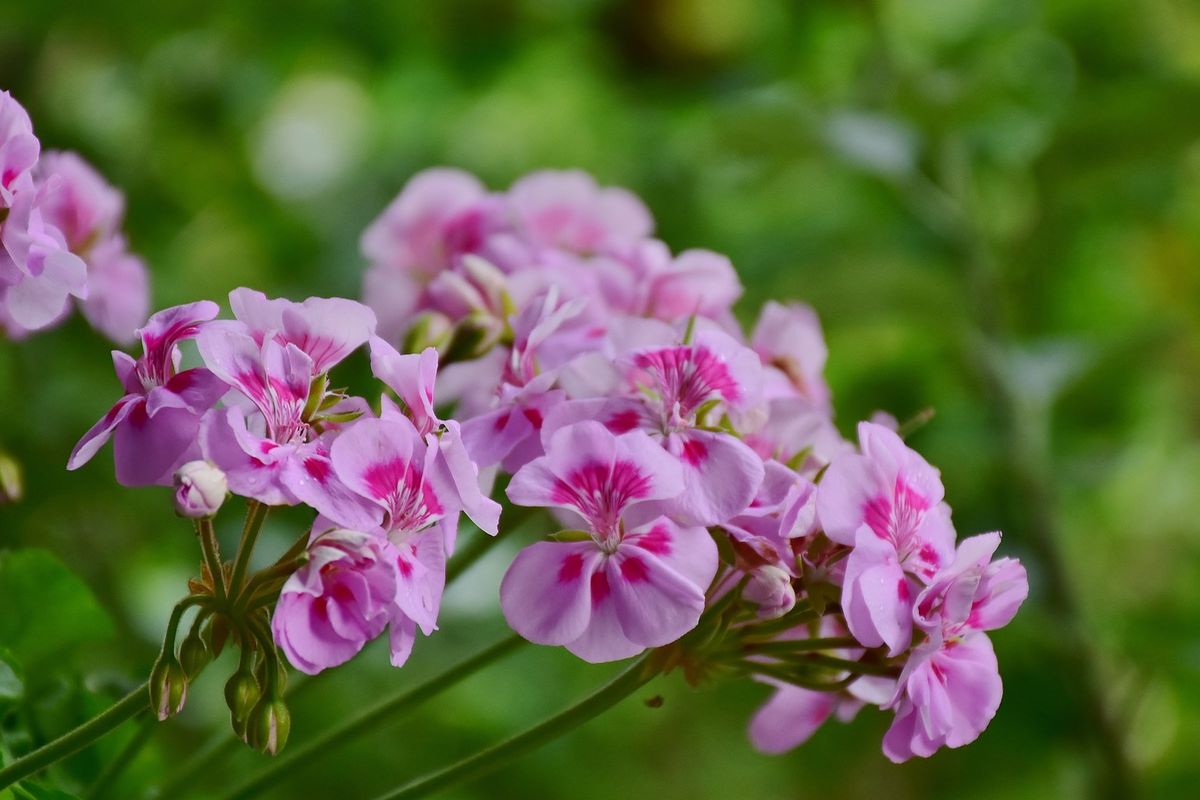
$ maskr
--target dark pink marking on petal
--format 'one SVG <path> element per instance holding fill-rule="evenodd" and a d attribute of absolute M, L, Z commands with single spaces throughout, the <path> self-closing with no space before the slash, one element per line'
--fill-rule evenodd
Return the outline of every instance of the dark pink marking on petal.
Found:
<path fill-rule="evenodd" d="M 397 557 L 396 561 L 398 569 L 403 577 L 408 578 L 412 575 L 413 569 L 412 564 L 402 557 Z"/>
<path fill-rule="evenodd" d="M 332 469 L 330 463 L 322 459 L 314 458 L 309 457 L 304 460 L 304 469 L 309 475 L 322 484 L 326 483 L 332 473 Z"/>
<path fill-rule="evenodd" d="M 694 439 L 689 439 L 684 442 L 682 450 L 682 457 L 685 462 L 691 466 L 698 468 L 708 459 L 708 448 L 702 441 Z"/>
<path fill-rule="evenodd" d="M 896 589 L 898 599 L 903 602 L 908 602 L 910 598 L 910 591 L 906 578 L 899 578 Z"/>
<path fill-rule="evenodd" d="M 610 595 L 610 588 L 607 576 L 602 568 L 593 573 L 591 580 L 592 605 L 597 606 L 605 600 Z"/>
<path fill-rule="evenodd" d="M 648 580 L 648 573 L 645 563 L 636 557 L 631 556 L 625 558 L 620 565 L 620 570 L 622 578 L 632 583 L 644 582 Z"/>
<path fill-rule="evenodd" d="M 537 430 L 541 430 L 543 423 L 543 417 L 540 411 L 534 408 L 523 408 L 523 413 L 526 418 L 533 426 Z"/>
<path fill-rule="evenodd" d="M 578 579 L 582 573 L 583 561 L 583 556 L 579 553 L 570 553 L 561 562 L 557 578 L 559 583 L 567 583 L 572 582 Z"/>
<path fill-rule="evenodd" d="M 640 421 L 640 417 L 637 410 L 629 409 L 613 415 L 605 424 L 610 431 L 616 434 L 623 434 L 635 429 L 639 426 Z"/>
<path fill-rule="evenodd" d="M 646 533 L 636 537 L 634 542 L 638 547 L 660 556 L 669 556 L 672 551 L 672 537 L 669 527 L 665 524 L 659 524 Z"/>
<path fill-rule="evenodd" d="M 501 431 L 506 427 L 510 418 L 510 412 L 505 412 L 496 418 L 493 424 L 494 431 Z"/>

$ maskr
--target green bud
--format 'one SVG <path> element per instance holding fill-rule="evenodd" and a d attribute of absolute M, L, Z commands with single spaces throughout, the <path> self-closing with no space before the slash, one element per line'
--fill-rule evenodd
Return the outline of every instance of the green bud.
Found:
<path fill-rule="evenodd" d="M 251 669 L 240 669 L 232 675 L 225 687 L 225 697 L 227 705 L 231 712 L 231 721 L 233 729 L 239 736 L 245 738 L 247 732 L 246 723 L 252 709 L 258 701 L 261 693 L 257 682 Z"/>
<path fill-rule="evenodd" d="M 488 353 L 499 341 L 504 332 L 504 321 L 482 314 L 472 314 L 459 322 L 453 330 L 445 351 L 441 357 L 441 364 L 447 364 L 476 359 Z"/>
<path fill-rule="evenodd" d="M 275 755 L 285 746 L 290 730 L 290 713 L 284 701 L 279 697 L 264 696 L 252 709 L 246 727 L 246 740 L 251 747 L 270 755 Z"/>
<path fill-rule="evenodd" d="M 446 340 L 451 330 L 451 321 L 441 313 L 429 311 L 418 315 L 409 329 L 401 346 L 401 353 L 419 353 L 428 347 L 439 348 Z"/>
<path fill-rule="evenodd" d="M 183 708 L 186 701 L 188 678 L 179 661 L 170 653 L 163 653 L 152 669 L 149 685 L 151 707 L 160 721 L 180 712 Z"/>
<path fill-rule="evenodd" d="M 209 662 L 211 658 L 209 650 L 199 630 L 194 627 L 180 647 L 179 660 L 185 672 L 190 679 L 194 679 Z"/>

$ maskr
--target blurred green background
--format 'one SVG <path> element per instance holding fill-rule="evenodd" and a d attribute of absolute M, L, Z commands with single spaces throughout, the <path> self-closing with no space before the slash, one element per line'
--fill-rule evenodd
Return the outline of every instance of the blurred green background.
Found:
<path fill-rule="evenodd" d="M 1029 565 L 1033 596 L 1012 625 L 994 636 L 1007 691 L 996 721 L 974 746 L 896 767 L 878 749 L 889 716 L 867 711 L 850 725 L 829 724 L 805 748 L 781 758 L 757 755 L 745 741 L 745 721 L 767 692 L 751 684 L 694 691 L 672 676 L 642 694 L 663 694 L 661 709 L 635 700 L 488 780 L 449 793 L 458 798 L 1023 798 L 1116 796 L 1195 797 L 1200 774 L 1200 5 L 1188 0 L 827 0 L 587 0 L 191 2 L 0 0 L 0 83 L 28 107 L 44 147 L 78 149 L 127 194 L 131 247 L 149 260 L 157 308 L 250 285 L 278 295 L 358 294 L 357 235 L 414 171 L 437 163 L 464 166 L 498 189 L 532 168 L 578 166 L 643 195 L 672 247 L 704 246 L 730 254 L 745 281 L 744 320 L 767 298 L 805 299 L 820 311 L 830 343 L 829 375 L 843 432 L 878 408 L 904 419 L 931 405 L 938 415 L 911 440 L 942 470 L 960 534 L 1003 528 L 1006 551 Z M 168 614 L 197 558 L 192 535 L 159 490 L 117 491 L 107 452 L 78 474 L 62 470 L 72 443 L 117 397 L 105 344 L 79 321 L 0 351 L 0 443 L 27 466 L 27 499 L 0 510 L 0 547 L 49 550 L 83 579 L 78 585 L 41 554 L 2 554 L 0 632 L 24 660 L 27 726 L 3 730 L 12 747 L 63 730 L 145 675 Z M 563 651 L 529 647 L 418 713 L 301 770 L 266 797 L 364 799 L 494 740 L 580 696 L 612 670 L 579 663 Z M 442 630 L 397 672 L 375 646 L 295 702 L 293 744 L 500 635 L 495 590 L 509 549 L 482 563 L 448 592 Z M 113 796 L 136 797 L 226 726 L 216 668 L 197 685 L 185 717 L 156 730 Z M 85 786 L 135 729 L 134 725 L 52 772 L 64 788 Z M 196 796 L 215 796 L 265 761 L 247 751 L 198 779 Z M 283 513 L 269 524 L 264 559 L 295 535 L 298 520 Z M 231 547 L 238 521 L 229 514 L 222 534 Z"/>

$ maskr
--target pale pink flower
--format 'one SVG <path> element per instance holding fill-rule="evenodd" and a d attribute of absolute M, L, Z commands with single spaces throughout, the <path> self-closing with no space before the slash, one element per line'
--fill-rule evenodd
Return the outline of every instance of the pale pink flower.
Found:
<path fill-rule="evenodd" d="M 910 654 L 891 702 L 897 715 L 884 740 L 884 753 L 896 763 L 914 756 L 927 757 L 942 746 L 955 748 L 975 740 L 995 715 L 1001 699 L 1002 685 L 992 644 L 985 632 L 1008 624 L 1029 592 L 1025 570 L 1015 559 L 990 560 L 1001 540 L 998 532 L 969 537 L 960 544 L 953 562 L 938 574 L 917 599 L 912 615 L 925 637 Z"/>
<path fill-rule="evenodd" d="M 908 648 L 911 639 L 913 595 L 952 558 L 955 535 L 948 506 L 942 502 L 943 489 L 939 473 L 889 429 L 869 423 L 859 423 L 860 453 L 840 456 L 831 463 L 821 481 L 817 499 L 818 515 L 826 535 L 835 542 L 854 547 L 847 560 L 842 605 L 851 633 L 867 647 L 887 644 L 892 656 Z"/>
<path fill-rule="evenodd" d="M 577 516 L 587 535 L 583 541 L 544 541 L 521 550 L 501 583 L 501 606 L 509 625 L 528 640 L 543 644 L 562 645 L 586 661 L 597 662 L 627 658 L 645 649 L 673 642 L 696 625 L 705 604 L 705 590 L 716 572 L 717 548 L 704 528 L 680 526 L 660 513 L 661 503 L 684 490 L 680 466 L 664 450 L 639 431 L 617 437 L 597 422 L 583 422 L 558 430 L 548 441 L 546 454 L 530 462 L 513 477 L 508 489 L 509 499 L 520 505 L 554 507 Z"/>
<path fill-rule="evenodd" d="M 615 251 L 647 237 L 653 230 L 653 219 L 642 201 L 625 189 L 599 186 L 591 175 L 579 170 L 546 170 L 529 174 L 514 183 L 506 195 L 507 205 L 519 232 L 536 248 L 559 250 L 579 255 L 589 255 Z"/>
<path fill-rule="evenodd" d="M 768 398 L 798 396 L 823 409 L 828 410 L 830 398 L 829 388 L 823 376 L 828 352 L 818 317 L 809 306 L 797 303 L 786 305 L 771 301 L 764 305 L 751 337 L 752 347 L 759 354 L 766 368 L 765 392 Z"/>
<path fill-rule="evenodd" d="M 598 420 L 616 434 L 638 429 L 651 436 L 682 464 L 685 491 L 669 503 L 672 516 L 699 525 L 721 524 L 749 506 L 763 479 L 763 460 L 737 437 L 716 427 L 722 415 L 730 416 L 735 424 L 745 421 L 752 424 L 760 400 L 761 368 L 757 355 L 718 330 L 697 330 L 693 343 L 636 349 L 619 360 L 623 380 L 615 396 L 567 401 L 554 409 L 546 420 L 543 437 L 566 425 L 585 419 Z"/>
<path fill-rule="evenodd" d="M 411 422 L 428 447 L 437 454 L 433 464 L 433 479 L 443 487 L 442 495 L 449 514 L 456 516 L 459 508 L 484 532 L 494 536 L 498 531 L 500 505 L 484 494 L 480 486 L 479 469 L 464 443 L 462 431 L 457 420 L 440 420 L 434 409 L 438 358 L 436 350 L 428 348 L 420 354 L 402 355 L 378 336 L 370 339 L 371 364 L 374 375 L 394 391 L 403 403 L 403 409 L 397 409 L 385 395 L 384 417 L 404 416 Z M 445 526 L 447 536 L 446 547 L 448 553 L 453 552 L 457 527 L 456 522 Z"/>
<path fill-rule="evenodd" d="M 401 599 L 408 594 L 397 588 L 404 570 L 412 572 L 419 563 L 384 539 L 361 532 L 333 529 L 315 535 L 308 547 L 309 562 L 289 578 L 282 591 L 272 619 L 272 631 L 276 641 L 294 668 L 311 675 L 347 661 L 391 624 L 392 663 L 398 667 L 406 660 L 411 643 L 411 619 L 405 613 Z"/>

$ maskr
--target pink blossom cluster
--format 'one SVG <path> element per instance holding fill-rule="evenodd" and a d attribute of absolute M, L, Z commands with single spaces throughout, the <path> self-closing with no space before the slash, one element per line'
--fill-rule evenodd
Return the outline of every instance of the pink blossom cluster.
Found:
<path fill-rule="evenodd" d="M 92 327 L 119 344 L 131 341 L 136 328 L 146 319 L 149 303 L 147 271 L 141 259 L 129 253 L 121 229 L 125 199 L 77 154 L 70 152 L 42 152 L 26 110 L 7 92 L 0 92 L 0 331 L 15 339 L 56 324 L 69 315 L 73 300 Z"/>
<path fill-rule="evenodd" d="M 366 305 L 340 298 L 273 299 L 245 287 L 229 294 L 232 319 L 218 320 L 218 305 L 205 301 L 160 311 L 139 331 L 143 355 L 113 354 L 124 395 L 79 443 L 68 464 L 76 469 L 112 437 L 118 479 L 125 485 L 168 484 L 183 466 L 202 458 L 225 476 L 218 489 L 268 505 L 305 505 L 314 512 L 307 559 L 284 583 L 272 619 L 273 638 L 294 667 L 309 674 L 343 663 L 387 629 L 393 665 L 405 663 L 417 634 L 433 634 L 461 516 L 492 536 L 523 507 L 541 515 L 543 538 L 520 549 L 499 587 L 499 606 L 510 626 L 530 642 L 563 647 L 588 662 L 613 661 L 658 648 L 692 675 L 747 675 L 777 687 L 751 724 L 751 739 L 765 751 L 797 746 L 831 715 L 845 718 L 867 703 L 895 713 L 883 750 L 896 761 L 975 740 L 997 711 L 1002 686 L 988 631 L 1007 624 L 1028 592 L 1025 571 L 1015 559 L 996 558 L 997 532 L 957 541 L 939 474 L 887 424 L 861 423 L 856 444 L 844 440 L 833 423 L 823 335 L 815 313 L 805 305 L 768 303 L 747 336 L 731 311 L 742 290 L 728 258 L 702 249 L 675 254 L 652 236 L 654 222 L 642 202 L 625 190 L 601 187 L 584 172 L 536 172 L 497 194 L 460 170 L 436 169 L 417 174 L 363 236 Z M 329 372 L 358 348 L 365 348 L 382 396 L 360 397 L 341 390 Z M 181 496 L 194 497 L 204 469 L 182 471 Z M 180 343 L 195 339 L 197 366 L 182 368 Z M 491 498 L 501 486 L 508 510 Z"/>

